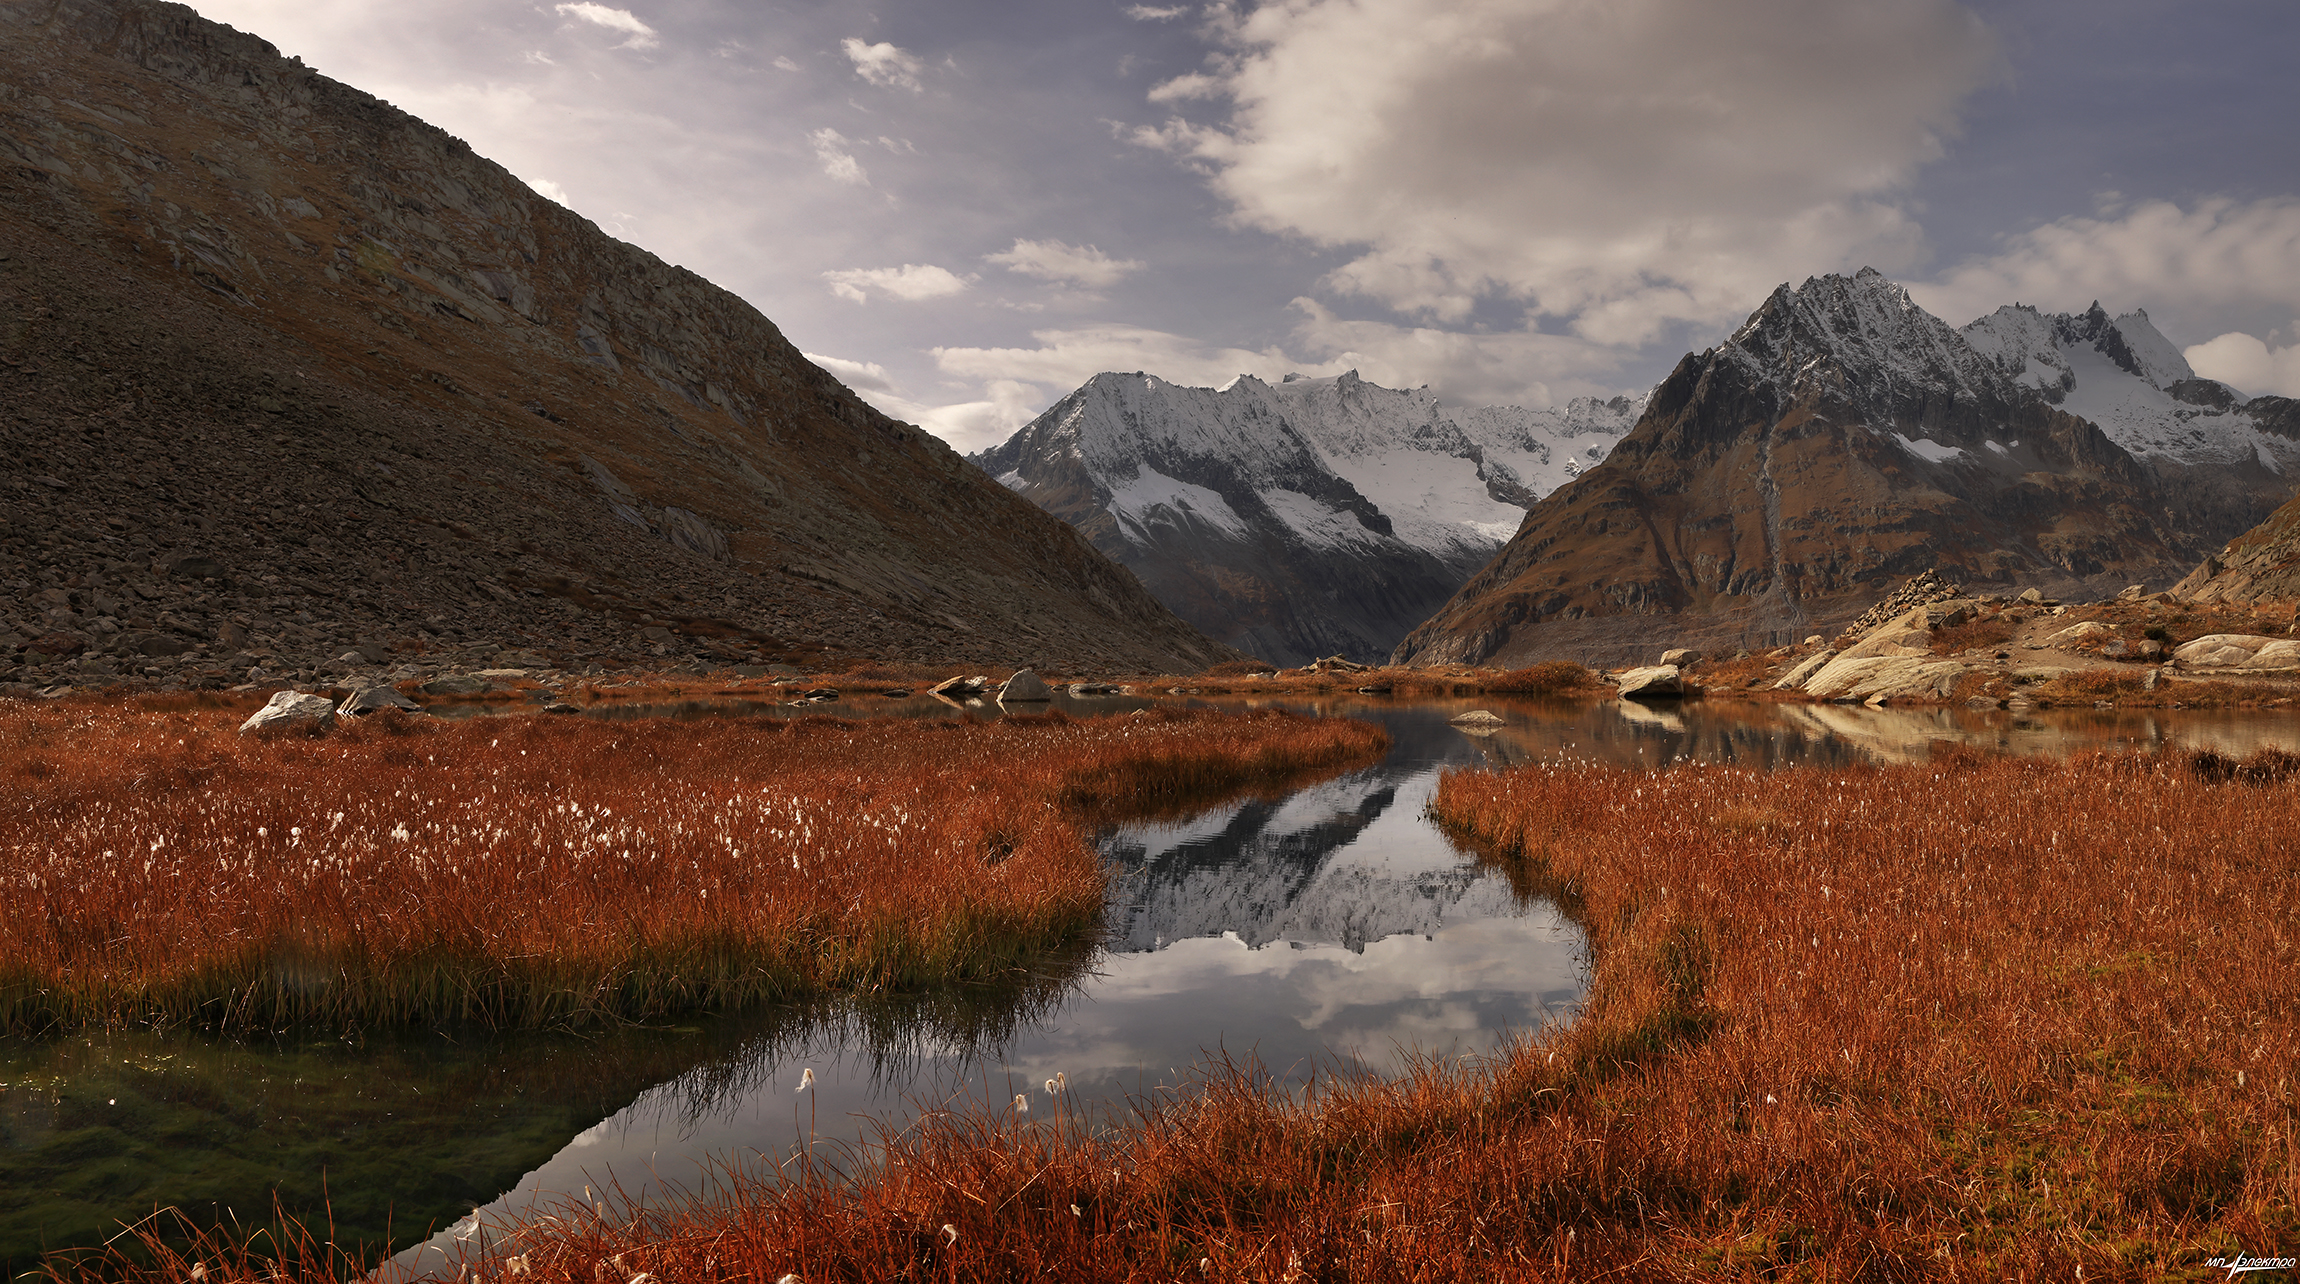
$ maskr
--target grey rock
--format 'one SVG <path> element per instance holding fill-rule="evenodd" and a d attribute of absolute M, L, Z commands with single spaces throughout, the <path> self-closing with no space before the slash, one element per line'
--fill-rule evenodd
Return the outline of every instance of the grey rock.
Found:
<path fill-rule="evenodd" d="M 485 680 L 474 676 L 457 674 L 444 674 L 423 682 L 419 688 L 424 694 L 436 696 L 458 696 L 479 694 L 485 692 L 489 685 Z"/>
<path fill-rule="evenodd" d="M 2126 587 L 2117 594 L 2118 600 L 2129 601 L 2137 600 L 2146 595 L 2145 585 L 2135 584 Z"/>
<path fill-rule="evenodd" d="M 1455 725 L 1473 725 L 1490 726 L 1503 724 L 1506 720 L 1488 710 L 1470 710 L 1448 720 Z"/>
<path fill-rule="evenodd" d="M 997 699 L 999 703 L 1024 703 L 1050 701 L 1053 694 L 1048 685 L 1031 670 L 1025 669 L 1016 673 L 1000 688 Z"/>
<path fill-rule="evenodd" d="M 1790 690 L 1803 688 L 1804 684 L 1833 660 L 1837 653 L 1832 649 L 1826 649 L 1806 659 L 1795 666 L 1774 685 L 1776 689 Z"/>
<path fill-rule="evenodd" d="M 1618 681 L 1618 695 L 1624 698 L 1647 699 L 1668 699 L 1681 697 L 1685 692 L 1680 670 L 1674 665 L 1661 665 L 1628 670 L 1620 675 Z"/>
<path fill-rule="evenodd" d="M 336 716 L 335 703 L 324 696 L 299 692 L 291 689 L 277 692 L 266 705 L 239 727 L 241 734 L 283 731 L 308 727 L 325 729 L 333 726 Z"/>
<path fill-rule="evenodd" d="M 2206 668 L 2237 668 L 2253 670 L 2289 669 L 2300 666 L 2300 640 L 2278 639 L 2257 635 L 2216 634 L 2198 638 L 2177 648 L 2173 656 L 2183 667 Z"/>
<path fill-rule="evenodd" d="M 421 707 L 388 685 L 377 685 L 354 693 L 337 708 L 338 716 L 359 717 L 388 708 L 417 713 L 422 712 Z"/>
<path fill-rule="evenodd" d="M 982 695 L 989 689 L 990 681 L 986 676 L 977 675 L 973 676 L 954 676 L 930 688 L 930 694 L 953 699 L 961 699 Z"/>
<path fill-rule="evenodd" d="M 1699 650 L 1688 648 L 1676 648 L 1664 652 L 1660 658 L 1659 664 L 1666 666 L 1685 667 L 1698 662 L 1704 657 Z"/>

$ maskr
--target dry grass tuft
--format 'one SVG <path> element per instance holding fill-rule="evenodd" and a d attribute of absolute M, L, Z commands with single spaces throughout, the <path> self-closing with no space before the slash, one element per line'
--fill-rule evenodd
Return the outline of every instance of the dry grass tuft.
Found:
<path fill-rule="evenodd" d="M 186 1022 L 227 1028 L 449 1021 L 531 1026 L 733 1007 L 851 989 L 916 988 L 993 977 L 1078 937 L 1100 921 L 1103 874 L 1080 830 L 1081 810 L 1151 810 L 1368 760 L 1387 744 L 1378 727 L 1281 715 L 1154 714 L 1075 721 L 1061 716 L 993 722 L 600 722 L 556 716 L 445 721 L 380 713 L 325 738 L 235 736 L 238 711 L 155 714 L 91 704 L 15 707 L 0 719 L 0 1032 L 22 1034 L 95 1025 Z"/>

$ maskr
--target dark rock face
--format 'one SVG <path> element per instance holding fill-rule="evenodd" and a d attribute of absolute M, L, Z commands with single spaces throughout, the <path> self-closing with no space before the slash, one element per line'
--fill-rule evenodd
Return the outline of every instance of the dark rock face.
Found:
<path fill-rule="evenodd" d="M 1893 582 L 1932 568 L 1974 587 L 2032 582 L 2060 594 L 2172 579 L 2241 514 L 2171 515 L 2151 473 L 2092 424 L 2057 408 L 1873 271 L 1781 287 L 1721 348 L 1686 358 L 1655 393 L 1641 421 L 1602 464 L 1537 505 L 1506 549 L 1396 650 L 1400 662 L 1525 662 L 1557 655 L 1614 664 L 1649 655 L 1658 644 L 1757 649 L 1835 630 Z"/>
<path fill-rule="evenodd" d="M 2223 602 L 2239 604 L 2300 600 L 2300 496 L 2285 503 L 2258 526 L 2242 534 L 2204 561 L 2169 591 L 2175 598 L 2202 603 Z"/>
<path fill-rule="evenodd" d="M 915 428 L 885 418 L 804 358 L 749 304 L 547 202 L 454 138 L 178 5 L 111 0 L 0 5 L 0 453 L 0 684 L 135 678 L 215 686 L 264 663 L 273 673 L 307 671 L 361 642 L 438 661 L 533 647 L 561 663 L 836 662 L 845 657 L 1112 670 L 1192 670 L 1227 656 L 1077 535 Z M 61 632 L 84 639 L 79 658 L 23 645 Z"/>

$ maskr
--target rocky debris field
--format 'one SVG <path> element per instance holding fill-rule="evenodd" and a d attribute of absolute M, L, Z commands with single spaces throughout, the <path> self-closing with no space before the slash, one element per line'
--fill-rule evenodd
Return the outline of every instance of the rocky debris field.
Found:
<path fill-rule="evenodd" d="M 2300 643 L 2291 602 L 2248 606 L 2191 602 L 2132 586 L 2111 600 L 2066 604 L 2030 589 L 2016 596 L 1975 595 L 1928 571 L 1906 583 L 1831 641 L 1818 635 L 1763 653 L 1687 660 L 1682 650 L 1669 651 L 1662 664 L 1623 671 L 1612 678 L 1621 694 L 1655 698 L 1697 693 L 1871 704 L 1959 704 L 1977 708 L 2027 708 L 2043 703 L 2180 703 L 2184 694 L 2276 704 L 2300 696 Z"/>

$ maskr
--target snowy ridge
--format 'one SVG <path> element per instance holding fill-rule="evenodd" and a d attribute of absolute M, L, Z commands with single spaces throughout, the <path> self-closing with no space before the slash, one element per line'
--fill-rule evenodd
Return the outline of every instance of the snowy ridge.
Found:
<path fill-rule="evenodd" d="M 976 461 L 1006 485 L 1073 523 L 1187 620 L 1239 649 L 1283 664 L 1337 652 L 1368 663 L 1385 657 L 1397 640 L 1445 601 L 1517 531 L 1529 507 L 1606 456 L 1642 414 L 1644 398 L 1584 399 L 1554 410 L 1495 407 L 1456 411 L 1427 389 L 1382 388 L 1350 373 L 1328 378 L 1289 377 L 1275 386 L 1244 375 L 1218 389 L 1183 387 L 1143 373 L 1097 375 Z"/>
<path fill-rule="evenodd" d="M 2045 315 L 2026 305 L 2012 304 L 1966 325 L 1960 333 L 2016 383 L 2098 426 L 2109 439 L 2138 459 L 2153 458 L 2184 465 L 2241 464 L 2254 460 L 2277 473 L 2300 461 L 2300 443 L 2265 428 L 2242 394 L 2222 383 L 2199 379 L 2175 345 L 2155 328 L 2143 309 L 2110 318 L 2097 302 L 2084 314 Z"/>
<path fill-rule="evenodd" d="M 1066 452 L 1076 459 L 1122 527 L 1137 534 L 1156 524 L 1210 523 L 1240 535 L 1245 520 L 1210 488 L 1175 479 L 1210 466 L 1258 494 L 1294 538 L 1318 548 L 1387 538 L 1468 570 L 1485 560 L 1517 529 L 1526 508 L 1598 461 L 1635 423 L 1644 399 L 1578 399 L 1565 407 L 1452 409 L 1427 389 L 1385 389 L 1351 372 L 1328 378 L 1291 377 L 1277 386 L 1243 375 L 1219 389 L 1187 387 L 1139 373 L 1098 375 L 984 458 L 996 458 L 1001 482 L 1019 490 L 1028 486 L 1015 447 L 1028 439 L 1028 453 Z M 1363 519 L 1371 512 L 1388 519 L 1389 531 Z"/>

